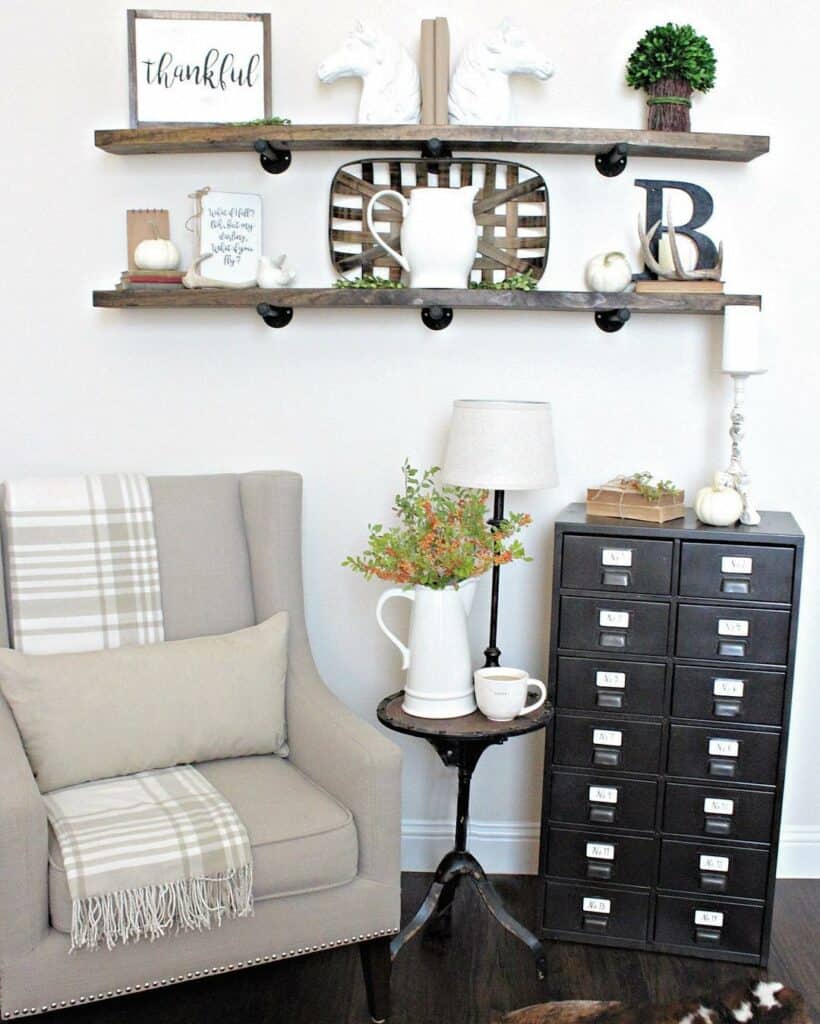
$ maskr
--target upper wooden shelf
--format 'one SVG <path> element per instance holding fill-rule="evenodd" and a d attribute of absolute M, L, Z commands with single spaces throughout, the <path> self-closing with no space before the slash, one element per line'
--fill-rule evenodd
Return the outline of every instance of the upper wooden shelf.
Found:
<path fill-rule="evenodd" d="M 450 125 L 308 125 L 242 125 L 156 126 L 95 132 L 95 145 L 108 152 L 122 155 L 141 154 L 225 152 L 253 150 L 260 139 L 275 149 L 291 151 L 355 149 L 366 150 L 421 150 L 432 138 L 450 150 L 515 153 L 550 153 L 603 156 L 619 146 L 625 147 L 624 155 L 747 162 L 769 151 L 769 137 L 711 133 L 652 132 L 629 129 L 602 129 L 567 127 L 473 126 Z"/>

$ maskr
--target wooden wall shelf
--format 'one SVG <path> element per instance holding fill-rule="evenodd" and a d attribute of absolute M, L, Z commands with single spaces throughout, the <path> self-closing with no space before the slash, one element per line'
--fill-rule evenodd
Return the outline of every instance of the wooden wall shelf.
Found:
<path fill-rule="evenodd" d="M 447 157 L 454 150 L 487 152 L 581 154 L 610 157 L 610 175 L 622 171 L 628 155 L 747 162 L 769 151 L 769 137 L 730 134 L 654 132 L 629 129 L 604 129 L 565 127 L 473 126 L 449 125 L 332 125 L 313 124 L 276 126 L 264 125 L 161 126 L 95 131 L 95 145 L 108 152 L 120 155 L 254 151 L 261 152 L 266 142 L 272 152 L 288 153 L 303 150 L 423 150 L 425 155 Z"/>
<path fill-rule="evenodd" d="M 599 327 L 608 331 L 618 330 L 633 313 L 688 314 L 720 315 L 729 305 L 761 306 L 759 295 L 694 293 L 657 295 L 574 291 L 512 291 L 469 289 L 341 289 L 337 288 L 245 289 L 147 289 L 101 290 L 93 292 L 93 305 L 102 308 L 152 308 L 175 309 L 208 308 L 255 308 L 270 326 L 287 326 L 296 308 L 359 308 L 364 309 L 409 308 L 421 310 L 424 323 L 435 330 L 450 324 L 453 309 L 585 312 L 594 314 Z"/>

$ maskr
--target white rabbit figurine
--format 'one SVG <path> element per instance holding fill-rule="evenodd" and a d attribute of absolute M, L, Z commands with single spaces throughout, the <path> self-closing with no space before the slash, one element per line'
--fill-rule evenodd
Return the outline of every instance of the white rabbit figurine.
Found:
<path fill-rule="evenodd" d="M 286 255 L 282 254 L 278 258 L 260 257 L 257 270 L 257 285 L 261 288 L 270 289 L 287 287 L 294 279 L 296 275 L 295 271 L 286 265 Z"/>

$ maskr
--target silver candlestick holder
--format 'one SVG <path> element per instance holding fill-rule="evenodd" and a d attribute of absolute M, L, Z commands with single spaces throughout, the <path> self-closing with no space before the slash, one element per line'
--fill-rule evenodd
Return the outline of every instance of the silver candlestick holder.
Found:
<path fill-rule="evenodd" d="M 740 520 L 745 525 L 759 526 L 761 518 L 751 494 L 751 479 L 743 464 L 742 457 L 742 442 L 745 436 L 745 415 L 744 410 L 746 383 L 748 377 L 765 373 L 764 368 L 752 371 L 737 372 L 723 371 L 732 377 L 734 397 L 731 413 L 731 426 L 729 431 L 731 439 L 731 459 L 726 472 L 744 502 Z"/>

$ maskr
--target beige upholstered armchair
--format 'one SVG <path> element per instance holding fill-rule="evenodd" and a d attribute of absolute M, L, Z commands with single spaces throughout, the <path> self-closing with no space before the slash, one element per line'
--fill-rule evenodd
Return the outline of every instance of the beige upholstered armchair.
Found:
<path fill-rule="evenodd" d="M 0 1009 L 3 1021 L 349 944 L 360 944 L 371 1017 L 385 1019 L 389 974 L 389 936 L 399 929 L 399 846 L 400 752 L 391 742 L 351 713 L 324 685 L 312 661 L 304 620 L 301 574 L 301 477 L 288 471 L 234 475 L 151 478 L 166 640 L 236 631 L 286 609 L 291 617 L 287 701 L 290 758 L 250 757 L 210 762 L 196 766 L 236 808 L 248 831 L 254 860 L 255 915 L 220 927 L 107 950 L 68 955 L 71 905 L 57 845 L 50 844 L 45 809 L 8 706 L 0 696 Z M 0 602 L 0 644 L 9 644 L 5 601 Z"/>

